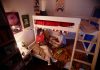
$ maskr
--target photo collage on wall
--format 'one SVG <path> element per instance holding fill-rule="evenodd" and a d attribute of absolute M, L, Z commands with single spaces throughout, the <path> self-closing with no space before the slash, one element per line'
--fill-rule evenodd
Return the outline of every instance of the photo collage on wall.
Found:
<path fill-rule="evenodd" d="M 39 0 L 33 0 L 35 1 L 34 4 L 34 9 L 35 15 L 39 15 L 40 13 L 40 7 Z"/>
<path fill-rule="evenodd" d="M 59 11 L 63 12 L 64 10 L 64 0 L 56 0 L 56 11 L 59 12 Z"/>

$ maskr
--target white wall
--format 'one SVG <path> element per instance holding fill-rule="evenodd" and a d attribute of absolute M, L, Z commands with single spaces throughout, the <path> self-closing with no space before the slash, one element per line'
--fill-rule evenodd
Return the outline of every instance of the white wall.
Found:
<path fill-rule="evenodd" d="M 23 42 L 28 46 L 34 42 L 35 38 L 33 30 L 29 27 L 23 30 L 23 31 L 18 33 L 14 35 L 16 41 L 18 45 L 18 46 L 22 46 L 22 42 Z M 20 44 L 19 45 L 19 43 L 20 43 Z"/>
<path fill-rule="evenodd" d="M 71 17 L 84 16 L 88 16 L 86 17 L 91 16 L 92 12 L 94 8 L 95 4 L 93 0 L 63 0 L 65 1 L 64 5 L 65 7 L 63 12 L 56 12 L 56 0 L 45 0 L 47 1 L 46 4 L 46 9 L 48 14 L 52 16 L 67 16 Z M 29 14 L 31 18 L 32 13 L 33 15 L 34 13 L 34 0 L 2 0 L 3 2 L 4 7 L 6 11 L 18 11 L 20 16 L 23 14 Z M 32 20 L 31 21 L 32 23 Z"/>
<path fill-rule="evenodd" d="M 21 16 L 22 15 L 28 14 L 30 18 L 30 21 L 31 27 L 29 27 L 25 29 L 23 28 L 23 31 L 16 34 L 14 36 L 16 40 L 17 44 L 21 42 L 21 43 L 24 42 L 29 45 L 30 44 L 34 41 L 35 37 L 34 39 L 34 33 L 32 29 L 31 31 L 32 27 L 32 16 L 34 13 L 33 0 L 2 0 L 3 5 L 5 10 L 5 12 L 18 12 L 20 17 L 20 19 L 22 26 L 24 25 L 23 24 Z"/>
<path fill-rule="evenodd" d="M 94 0 L 65 0 L 64 7 L 64 11 L 62 12 L 56 12 L 56 0 L 47 0 L 46 4 L 47 2 L 47 7 L 46 8 L 47 12 L 49 15 L 58 16 L 66 16 L 73 17 L 84 16 L 88 16 L 86 17 L 91 16 L 92 12 L 94 8 L 95 4 L 93 1 Z"/>
<path fill-rule="evenodd" d="M 21 15 L 28 14 L 29 14 L 30 18 L 30 23 L 32 23 L 32 16 L 34 13 L 34 8 L 33 3 L 34 5 L 33 0 L 2 0 L 3 5 L 6 12 L 18 12 L 20 17 L 21 23 L 23 26 L 22 22 Z"/>
<path fill-rule="evenodd" d="M 46 6 L 47 13 L 50 15 L 57 16 L 69 16 L 73 17 L 80 16 L 91 16 L 91 15 L 93 8 L 95 5 L 91 0 L 65 0 L 65 4 L 63 5 L 65 5 L 65 9 L 63 13 L 57 13 L 55 9 L 56 7 L 56 0 L 46 0 L 47 2 L 46 1 L 47 5 L 46 3 L 47 8 Z M 2 0 L 3 5 L 6 12 L 14 12 L 15 11 L 16 13 L 16 10 L 19 14 L 21 20 L 21 24 L 22 22 L 21 15 L 28 14 L 29 14 L 31 23 L 32 26 L 32 16 L 34 13 L 34 0 Z M 28 35 L 26 35 L 27 33 L 26 34 L 25 31 L 21 32 L 18 34 L 17 34 L 19 38 L 19 35 L 22 36 L 21 38 L 16 41 L 18 41 L 25 40 L 23 41 L 28 41 L 29 39 Z M 31 35 L 32 38 L 32 34 L 28 34 Z M 23 35 L 24 33 L 25 37 Z M 17 37 L 16 38 L 17 40 Z"/>

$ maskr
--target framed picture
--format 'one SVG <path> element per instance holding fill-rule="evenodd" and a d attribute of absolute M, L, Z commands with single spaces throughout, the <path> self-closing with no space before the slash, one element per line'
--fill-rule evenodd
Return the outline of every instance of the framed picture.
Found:
<path fill-rule="evenodd" d="M 30 24 L 29 15 L 22 15 L 22 19 L 24 27 L 25 28 L 30 26 Z"/>
<path fill-rule="evenodd" d="M 22 31 L 22 28 L 19 16 L 18 12 L 6 12 L 6 15 L 10 26 L 14 34 L 18 33 L 18 32 Z"/>

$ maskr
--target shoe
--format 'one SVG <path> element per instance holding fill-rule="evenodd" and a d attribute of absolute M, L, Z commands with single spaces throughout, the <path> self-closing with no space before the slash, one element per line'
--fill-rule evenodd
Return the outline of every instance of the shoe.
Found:
<path fill-rule="evenodd" d="M 51 58 L 52 62 L 57 62 L 57 60 L 53 58 Z"/>
<path fill-rule="evenodd" d="M 52 63 L 48 63 L 48 66 L 52 65 L 50 64 Z"/>

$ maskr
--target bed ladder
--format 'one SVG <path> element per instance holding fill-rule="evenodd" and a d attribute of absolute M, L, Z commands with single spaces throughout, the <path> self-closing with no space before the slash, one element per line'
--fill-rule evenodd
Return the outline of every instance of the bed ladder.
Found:
<path fill-rule="evenodd" d="M 91 67 L 91 70 L 95 70 L 95 67 L 98 55 L 99 51 L 99 46 L 100 42 L 99 38 L 100 34 L 100 31 L 98 31 L 97 36 L 97 40 L 96 47 L 94 53 L 89 53 L 87 54 L 93 55 L 92 63 L 91 63 L 77 59 L 74 58 L 75 51 L 79 52 L 80 53 L 87 53 L 87 52 L 82 50 L 76 49 L 76 45 L 78 40 L 78 35 L 80 30 L 78 29 L 76 33 L 75 41 L 74 44 L 72 53 L 71 58 L 70 67 L 69 65 L 69 70 L 72 70 L 72 65 L 73 61 L 87 65 Z"/>

